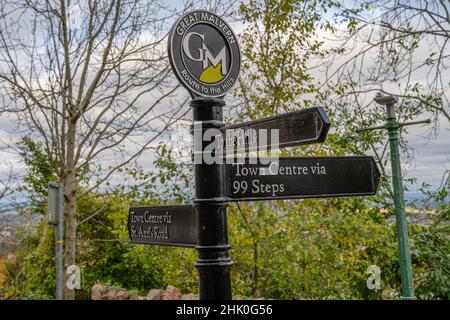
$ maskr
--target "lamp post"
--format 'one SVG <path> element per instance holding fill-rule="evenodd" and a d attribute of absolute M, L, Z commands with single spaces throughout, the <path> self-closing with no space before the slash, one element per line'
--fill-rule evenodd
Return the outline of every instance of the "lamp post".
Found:
<path fill-rule="evenodd" d="M 386 106 L 386 123 L 385 127 L 388 131 L 389 136 L 390 152 L 392 172 L 392 180 L 394 192 L 394 200 L 396 215 L 396 221 L 398 242 L 400 258 L 400 267 L 401 277 L 402 299 L 415 299 L 413 284 L 413 279 L 410 250 L 408 240 L 408 232 L 405 211 L 404 197 L 402 179 L 398 141 L 398 132 L 399 124 L 396 119 L 395 112 L 395 105 L 399 100 L 391 95 L 383 95 L 379 92 L 373 100 L 377 103 Z"/>

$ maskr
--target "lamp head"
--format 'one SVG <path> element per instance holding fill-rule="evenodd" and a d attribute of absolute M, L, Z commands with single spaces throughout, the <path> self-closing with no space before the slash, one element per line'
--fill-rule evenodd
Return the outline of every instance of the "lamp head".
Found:
<path fill-rule="evenodd" d="M 388 105 L 393 105 L 397 103 L 398 102 L 398 98 L 396 96 L 390 95 L 384 95 L 380 92 L 378 92 L 375 97 L 374 100 L 378 104 L 387 106 Z"/>

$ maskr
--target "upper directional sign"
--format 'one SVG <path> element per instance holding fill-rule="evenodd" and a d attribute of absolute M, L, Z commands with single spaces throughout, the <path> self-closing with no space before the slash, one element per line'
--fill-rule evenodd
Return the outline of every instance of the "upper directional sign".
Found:
<path fill-rule="evenodd" d="M 190 247 L 195 247 L 198 242 L 197 226 L 195 212 L 192 205 L 181 205 L 179 206 L 166 206 L 144 207 L 136 207 L 130 208 L 128 223 L 129 236 L 132 243 L 149 244 Z"/>
<path fill-rule="evenodd" d="M 268 200 L 304 198 L 312 198 L 346 196 L 375 195 L 380 177 L 379 171 L 372 157 L 366 156 L 355 156 L 351 157 L 281 157 L 276 161 L 264 164 L 256 163 L 256 159 L 245 159 L 246 163 L 226 164 L 226 190 L 229 201 Z"/>
<path fill-rule="evenodd" d="M 322 107 L 314 107 L 285 114 L 235 125 L 226 126 L 222 128 L 223 138 L 225 141 L 225 149 L 227 154 L 265 149 L 269 149 L 317 143 L 325 140 L 330 125 L 330 121 L 325 111 Z M 278 129 L 278 139 L 274 138 L 270 131 L 272 129 Z M 264 129 L 268 131 L 260 131 Z"/>

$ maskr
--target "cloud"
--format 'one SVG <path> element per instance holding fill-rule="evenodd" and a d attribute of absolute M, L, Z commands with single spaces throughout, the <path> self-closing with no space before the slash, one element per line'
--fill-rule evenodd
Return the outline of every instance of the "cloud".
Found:
<path fill-rule="evenodd" d="M 420 184 L 425 183 L 429 184 L 434 188 L 439 187 L 442 177 L 446 170 L 450 170 L 450 123 L 441 117 L 440 121 L 441 125 L 437 137 L 434 139 L 428 140 L 423 138 L 426 128 L 425 126 L 417 125 L 408 127 L 408 132 L 405 136 L 409 144 L 414 150 L 414 156 L 413 163 L 406 166 L 406 175 L 409 177 L 413 177 L 417 178 Z"/>
<path fill-rule="evenodd" d="M 430 184 L 434 187 L 438 187 L 444 172 L 450 168 L 450 124 L 447 120 L 442 119 L 439 133 L 436 139 L 426 140 L 422 136 L 425 131 L 422 126 L 412 126 L 408 128 L 408 132 L 405 137 L 411 147 L 415 150 L 414 157 L 412 162 L 405 158 L 402 159 L 405 177 L 414 177 L 418 179 L 419 184 L 424 183 Z M 0 141 L 5 141 L 12 143 L 18 139 L 24 133 L 17 132 L 10 119 L 2 115 L 0 118 Z M 2 176 L 10 163 L 16 168 L 23 171 L 24 167 L 17 154 L 0 149 L 0 180 Z M 161 141 L 169 142 L 175 149 L 186 142 L 185 139 L 189 133 L 182 127 L 178 133 L 172 136 L 164 135 L 155 141 L 154 145 Z M 154 153 L 146 152 L 138 159 L 138 165 L 149 170 L 152 170 L 155 157 Z M 116 162 L 115 155 L 113 152 L 108 152 L 97 162 L 103 166 L 107 166 Z M 112 184 L 121 183 L 129 178 L 120 173 L 117 173 L 111 176 L 110 181 Z M 134 142 L 145 142 L 152 134 L 133 137 Z M 235 33 L 239 33 L 243 27 L 241 23 L 235 23 Z M 162 113 L 164 108 L 170 107 L 166 105 L 162 105 L 155 109 L 155 112 Z M 319 80 L 323 73 L 317 69 L 313 73 Z M 126 147 L 130 152 L 136 149 L 135 145 L 130 144 Z M 417 79 L 421 79 L 426 74 L 425 70 L 420 74 L 416 75 Z M 145 108 L 145 100 L 140 104 L 139 113 Z M 182 95 L 186 95 L 186 91 L 183 87 L 179 92 Z M 420 49 L 419 53 L 425 55 L 429 52 Z M 155 127 L 162 127 L 162 122 L 155 123 Z M 396 87 L 392 84 L 386 84 L 394 90 Z M 188 112 L 187 119 L 191 118 L 192 112 Z M 319 35 L 323 40 L 327 41 L 326 36 Z M 335 45 L 334 42 L 329 41 L 328 43 Z M 229 111 L 225 106 L 225 113 Z M 341 62 L 343 61 L 336 61 L 336 65 Z M 450 72 L 446 75 L 450 78 Z M 370 96 L 365 98 L 372 99 Z"/>

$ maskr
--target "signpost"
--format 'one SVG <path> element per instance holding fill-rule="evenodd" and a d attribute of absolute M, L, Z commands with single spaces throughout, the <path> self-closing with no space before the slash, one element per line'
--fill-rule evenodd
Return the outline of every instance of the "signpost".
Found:
<path fill-rule="evenodd" d="M 234 85 L 238 80 L 241 64 L 241 57 L 237 39 L 231 28 L 222 18 L 211 12 L 203 10 L 196 10 L 184 14 L 174 24 L 169 34 L 168 50 L 170 63 L 175 74 L 192 96 L 191 106 L 193 110 L 193 121 L 201 124 L 201 136 L 208 129 L 218 130 L 224 126 L 222 109 L 225 104 L 223 97 Z M 195 195 L 194 204 L 198 228 L 198 241 L 197 245 L 198 257 L 196 265 L 200 279 L 200 299 L 230 300 L 232 298 L 230 272 L 232 262 L 228 255 L 229 248 L 228 239 L 225 190 L 224 189 L 224 164 L 214 163 L 210 164 L 203 162 L 195 165 Z M 202 141 L 200 146 L 194 146 L 194 150 L 199 150 L 203 153 L 208 144 Z"/>
<path fill-rule="evenodd" d="M 64 238 L 64 185 L 51 182 L 50 181 L 48 191 L 48 224 L 55 226 L 55 242 L 56 264 L 56 283 L 55 300 L 63 300 L 64 283 L 63 266 Z"/>
<path fill-rule="evenodd" d="M 212 12 L 201 10 L 186 13 L 176 21 L 169 34 L 168 55 L 173 70 L 180 82 L 189 92 L 193 99 L 190 104 L 193 110 L 193 135 L 202 137 L 200 142 L 194 139 L 194 160 L 199 153 L 201 161 L 195 163 L 195 194 L 194 205 L 130 208 L 128 226 L 130 238 L 132 243 L 193 247 L 198 250 L 197 267 L 200 280 L 200 299 L 228 300 L 232 298 L 231 291 L 230 271 L 232 264 L 229 253 L 226 207 L 230 201 L 293 199 L 302 198 L 369 195 L 375 194 L 380 178 L 380 174 L 372 157 L 286 157 L 270 162 L 266 159 L 234 158 L 234 162 L 225 164 L 220 161 L 202 161 L 209 150 L 209 144 L 212 136 L 225 145 L 226 154 L 254 151 L 323 142 L 330 126 L 330 121 L 323 107 L 315 107 L 272 117 L 224 127 L 223 118 L 224 96 L 237 81 L 240 69 L 241 59 L 237 39 L 228 24 Z"/>
<path fill-rule="evenodd" d="M 131 243 L 146 244 L 165 245 L 187 247 L 195 247 L 198 242 L 198 238 L 196 220 L 193 205 L 181 205 L 179 206 L 168 206 L 136 207 L 130 208 L 129 215 L 128 227 Z"/>
<path fill-rule="evenodd" d="M 297 111 L 262 119 L 234 125 L 226 126 L 222 128 L 223 136 L 225 143 L 225 150 L 226 154 L 254 151 L 263 149 L 268 150 L 274 148 L 278 148 L 316 143 L 322 143 L 325 139 L 330 125 L 330 121 L 325 111 L 322 107 L 314 107 Z M 277 130 L 277 140 L 269 132 L 274 129 Z"/>
<path fill-rule="evenodd" d="M 226 164 L 227 197 L 232 201 L 268 200 L 310 198 L 375 195 L 380 178 L 380 173 L 372 157 L 361 156 L 353 157 L 282 157 L 271 163 L 264 161 L 257 163 L 243 159 L 233 164 Z"/>

